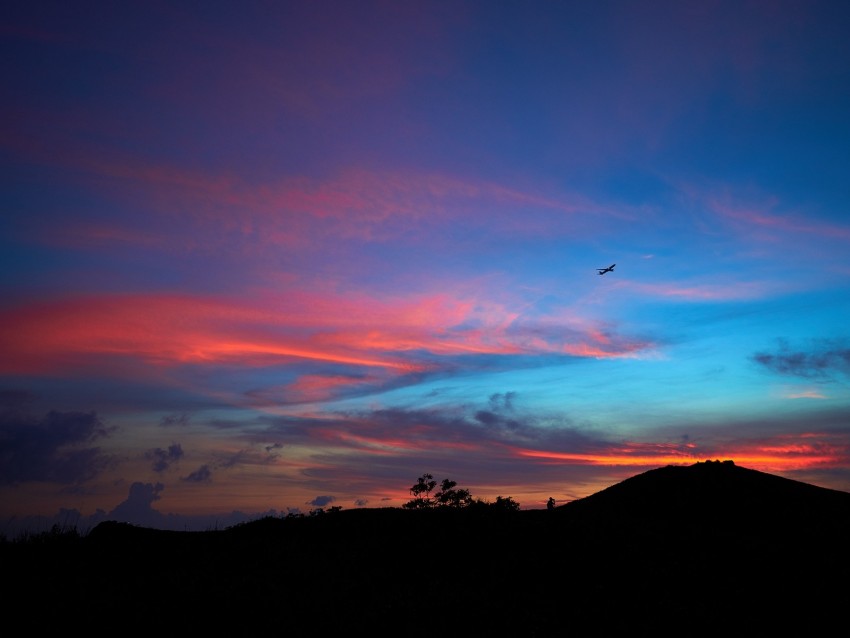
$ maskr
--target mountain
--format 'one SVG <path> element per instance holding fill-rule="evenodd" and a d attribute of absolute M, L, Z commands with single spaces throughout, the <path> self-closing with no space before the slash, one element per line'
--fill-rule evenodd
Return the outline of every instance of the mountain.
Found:
<path fill-rule="evenodd" d="M 686 467 L 670 466 L 647 471 L 585 498 L 548 510 L 502 511 L 489 507 L 416 511 L 393 508 L 342 510 L 304 518 L 267 518 L 221 531 L 168 533 L 114 522 L 101 524 L 85 537 L 65 542 L 4 543 L 0 548 L 6 582 L 18 584 L 6 599 L 8 609 L 27 609 L 28 595 L 52 612 L 38 619 L 43 624 L 89 613 L 98 620 L 149 631 L 271 632 L 303 636 L 358 632 L 378 636 L 595 636 L 806 633 L 815 636 L 844 621 L 850 563 L 850 493 L 831 490 L 740 467 L 730 462 L 705 462 Z"/>
<path fill-rule="evenodd" d="M 654 469 L 632 477 L 585 498 L 560 506 L 574 519 L 584 524 L 617 525 L 624 523 L 648 525 L 672 530 L 683 525 L 697 525 L 715 532 L 725 529 L 735 533 L 783 534 L 832 533 L 847 531 L 847 514 L 850 509 L 850 493 L 821 487 L 738 466 L 729 460 L 700 462 L 689 466 L 668 466 Z"/>

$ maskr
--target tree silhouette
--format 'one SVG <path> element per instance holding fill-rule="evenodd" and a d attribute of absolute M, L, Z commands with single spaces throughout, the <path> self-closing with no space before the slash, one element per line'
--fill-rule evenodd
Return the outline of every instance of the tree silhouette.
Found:
<path fill-rule="evenodd" d="M 492 505 L 494 508 L 507 511 L 519 511 L 521 505 L 513 499 L 513 498 L 509 496 L 507 497 L 497 496 L 495 501 Z"/>
<path fill-rule="evenodd" d="M 472 507 L 476 509 L 485 508 L 491 508 L 502 511 L 519 511 L 520 505 L 511 497 L 497 496 L 495 503 L 486 502 L 479 499 L 473 499 L 468 489 L 458 488 L 456 482 L 446 478 L 440 482 L 440 488 L 431 498 L 431 493 L 437 485 L 437 482 L 429 472 L 419 477 L 409 491 L 414 498 L 406 503 L 401 507 L 409 509 L 454 508 L 458 509 Z"/>
<path fill-rule="evenodd" d="M 431 491 L 436 487 L 437 483 L 429 472 L 421 476 L 417 479 L 417 483 L 412 486 L 409 491 L 415 497 L 402 506 L 409 509 L 416 509 L 429 508 L 433 506 L 433 502 L 430 496 Z"/>
<path fill-rule="evenodd" d="M 472 500 L 469 490 L 463 489 L 456 489 L 457 482 L 448 479 L 444 479 L 441 484 L 440 490 L 435 495 L 435 501 L 438 506 L 444 506 L 458 508 L 464 507 L 470 504 Z"/>

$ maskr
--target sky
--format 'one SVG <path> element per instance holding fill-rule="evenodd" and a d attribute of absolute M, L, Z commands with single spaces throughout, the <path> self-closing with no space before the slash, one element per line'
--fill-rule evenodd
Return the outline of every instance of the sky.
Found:
<path fill-rule="evenodd" d="M 6 2 L 0 27 L 3 98 L 0 112 L 0 535 L 56 523 L 84 530 L 107 518 L 167 529 L 216 529 L 255 518 L 332 508 L 401 507 L 421 474 L 449 479 L 483 501 L 509 496 L 525 510 L 569 502 L 656 467 L 716 459 L 833 489 L 850 490 L 850 4 L 841 1 L 552 1 L 52 2 Z"/>

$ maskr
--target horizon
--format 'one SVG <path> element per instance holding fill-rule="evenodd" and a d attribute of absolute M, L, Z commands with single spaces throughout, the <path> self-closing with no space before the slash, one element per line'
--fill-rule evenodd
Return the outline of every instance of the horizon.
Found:
<path fill-rule="evenodd" d="M 319 3 L 119 6 L 95 2 L 84 9 L 35 1 L 10 8 L 4 25 L 3 186 L 0 243 L 0 534 L 121 515 L 147 526 L 182 529 L 337 507 L 400 507 L 423 472 L 449 479 L 485 502 L 509 496 L 529 510 L 582 498 L 651 468 L 716 460 L 850 493 L 850 201 L 849 5 L 827 1 L 694 5 L 612 1 L 529 5 L 493 2 Z"/>
<path fill-rule="evenodd" d="M 150 508 L 149 503 L 141 499 L 135 500 L 131 497 L 112 512 L 99 512 L 85 518 L 78 513 L 65 512 L 63 520 L 45 518 L 29 522 L 28 526 L 0 531 L 0 539 L 14 542 L 31 540 L 40 534 L 57 535 L 75 534 L 83 538 L 102 523 L 114 523 L 146 529 L 185 532 L 200 532 L 221 531 L 269 519 L 312 518 L 316 516 L 346 511 L 343 506 L 317 507 L 307 511 L 296 510 L 285 512 L 272 510 L 251 515 L 234 512 L 222 517 L 210 516 L 186 517 L 165 515 Z M 783 479 L 788 478 L 777 474 L 766 473 L 737 465 L 730 459 L 708 459 L 688 465 L 668 465 L 647 469 L 583 497 L 560 503 L 552 499 L 552 508 L 548 502 L 542 507 L 523 507 L 510 496 L 500 496 L 498 500 L 505 498 L 514 511 L 541 511 L 559 508 L 601 493 L 635 478 L 661 470 L 709 465 L 714 466 L 731 466 L 737 469 Z M 498 505 L 497 501 L 479 498 L 472 494 L 468 494 L 470 501 L 466 504 L 442 504 L 430 493 L 417 495 L 412 492 L 408 502 L 398 505 L 382 505 L 357 507 L 347 510 L 398 510 L 415 511 L 423 509 L 464 509 L 472 505 Z M 409 503 L 422 498 L 428 502 L 427 506 L 410 507 Z M 850 495 L 850 491 L 838 490 L 802 483 L 814 488 L 840 492 Z M 439 491 L 440 481 L 436 481 L 433 492 Z M 460 484 L 449 488 L 465 489 Z"/>

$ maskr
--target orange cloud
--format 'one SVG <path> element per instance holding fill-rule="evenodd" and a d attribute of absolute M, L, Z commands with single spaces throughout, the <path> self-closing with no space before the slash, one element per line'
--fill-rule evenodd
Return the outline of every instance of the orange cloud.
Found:
<path fill-rule="evenodd" d="M 790 391 L 792 390 L 787 391 L 784 395 L 785 398 L 792 399 L 827 399 L 826 395 L 818 390 L 808 389 L 809 390 Z"/>
<path fill-rule="evenodd" d="M 768 472 L 780 472 L 828 466 L 840 466 L 846 463 L 848 451 L 845 445 L 835 445 L 824 442 L 819 443 L 801 443 L 800 440 L 818 435 L 798 435 L 791 441 L 779 436 L 776 443 L 750 444 L 726 448 L 708 454 L 699 452 L 694 445 L 679 446 L 667 444 L 633 444 L 592 453 L 565 453 L 541 450 L 516 449 L 515 453 L 520 456 L 558 462 L 603 466 L 649 466 L 691 464 L 705 460 L 730 460 L 750 468 Z M 829 439 L 828 434 L 820 439 Z"/>

